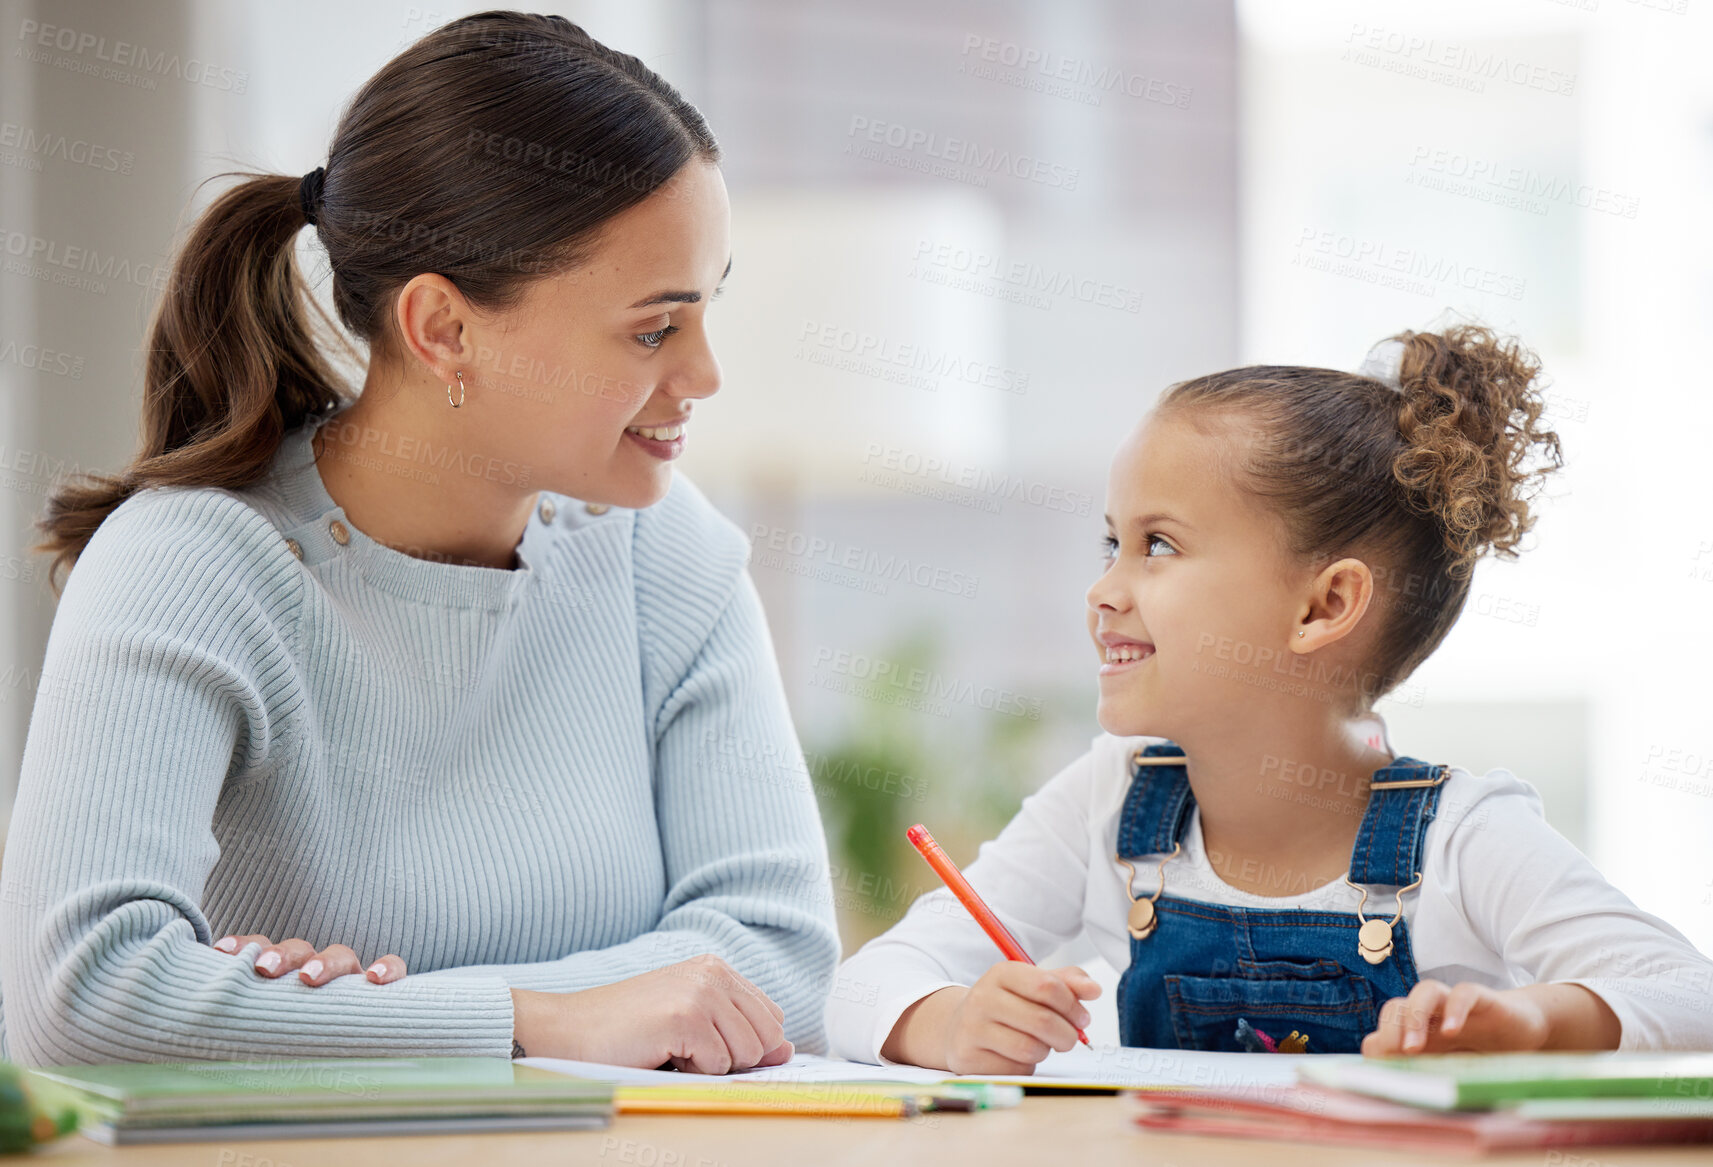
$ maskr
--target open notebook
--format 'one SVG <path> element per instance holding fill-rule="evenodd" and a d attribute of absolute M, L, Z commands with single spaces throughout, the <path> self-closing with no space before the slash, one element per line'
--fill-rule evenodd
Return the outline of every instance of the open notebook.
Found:
<path fill-rule="evenodd" d="M 632 1085 L 671 1085 L 693 1080 L 700 1084 L 807 1083 L 838 1083 L 859 1082 L 929 1084 L 951 1081 L 973 1081 L 1015 1084 L 1031 1089 L 1125 1089 L 1288 1085 L 1296 1081 L 1296 1069 L 1301 1062 L 1347 1056 L 1360 1059 L 1360 1055 L 1302 1055 L 1208 1052 L 1107 1046 L 1079 1047 L 1067 1053 L 1052 1052 L 1030 1076 L 960 1076 L 906 1065 L 881 1066 L 800 1054 L 784 1065 L 717 1076 L 633 1068 L 542 1057 L 524 1058 L 518 1063 L 589 1079 Z"/>

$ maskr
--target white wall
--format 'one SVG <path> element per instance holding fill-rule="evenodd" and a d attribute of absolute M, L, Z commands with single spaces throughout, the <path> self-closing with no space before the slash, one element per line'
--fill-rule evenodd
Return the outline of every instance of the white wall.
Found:
<path fill-rule="evenodd" d="M 1511 769 L 1567 808 L 1585 780 L 1586 849 L 1613 881 L 1706 947 L 1713 946 L 1709 845 L 1713 835 L 1713 761 L 1705 654 L 1713 644 L 1713 523 L 1702 450 L 1710 410 L 1705 350 L 1713 317 L 1713 70 L 1713 13 L 1706 4 L 1591 0 L 1585 5 L 1533 0 L 1275 4 L 1250 0 L 1239 7 L 1245 47 L 1244 358 L 1354 366 L 1369 343 L 1398 328 L 1428 326 L 1445 307 L 1471 313 L 1526 340 L 1541 355 L 1553 383 L 1550 413 L 1568 462 L 1518 563 L 1484 562 L 1476 573 L 1471 609 L 1418 676 L 1396 721 L 1421 726 L 1425 739 Z M 1452 264 L 1514 297 L 1433 281 L 1429 292 L 1377 282 L 1386 264 L 1407 254 Z M 1459 738 L 1459 703 L 1481 702 L 1490 714 Z M 1509 751 L 1493 748 L 1494 713 L 1517 723 Z M 1505 57 L 1518 80 L 1483 72 L 1486 53 Z M 1586 778 L 1563 748 L 1565 736 L 1579 736 Z M 1304 264 L 1369 248 L 1341 269 Z"/>

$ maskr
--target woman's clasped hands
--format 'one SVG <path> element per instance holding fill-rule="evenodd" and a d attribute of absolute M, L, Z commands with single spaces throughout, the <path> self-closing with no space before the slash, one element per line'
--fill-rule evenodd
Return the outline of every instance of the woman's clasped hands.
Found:
<path fill-rule="evenodd" d="M 302 983 L 312 986 L 325 984 L 337 977 L 360 973 L 371 983 L 382 984 L 398 980 L 407 974 L 406 962 L 396 954 L 386 954 L 364 968 L 353 949 L 343 944 L 333 944 L 320 949 L 302 939 L 292 938 L 275 946 L 265 934 L 227 935 L 212 945 L 218 951 L 236 955 L 253 943 L 261 946 L 252 963 L 254 970 L 263 977 L 276 978 L 296 968 Z"/>
<path fill-rule="evenodd" d="M 647 1068 L 671 1065 L 682 1071 L 713 1074 L 783 1064 L 792 1058 L 795 1046 L 784 1038 L 784 1010 L 719 956 L 705 954 L 606 985 L 567 994 L 513 989 L 514 1037 L 527 1056 L 542 1056 Z M 313 988 L 359 972 L 372 984 L 400 981 L 408 970 L 403 958 L 390 952 L 364 967 L 352 948 L 338 943 L 319 948 L 297 937 L 274 945 L 265 934 L 225 935 L 212 947 L 233 956 L 259 945 L 251 963 L 258 975 L 276 979 L 295 969 L 300 982 Z"/>

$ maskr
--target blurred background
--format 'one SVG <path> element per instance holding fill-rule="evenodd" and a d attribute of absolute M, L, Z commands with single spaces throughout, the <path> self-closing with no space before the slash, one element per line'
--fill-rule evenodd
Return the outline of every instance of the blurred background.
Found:
<path fill-rule="evenodd" d="M 1395 750 L 1476 770 L 1506 767 L 1540 789 L 1551 821 L 1636 901 L 1713 950 L 1713 725 L 1701 655 L 1713 642 L 1713 523 L 1702 450 L 1713 410 L 1705 352 L 1713 328 L 1713 0 L 1387 0 L 1218 3 L 1214 0 L 614 0 L 544 5 L 646 62 L 701 107 L 721 141 L 733 204 L 735 268 L 712 322 L 726 386 L 704 409 L 681 466 L 752 537 L 752 561 L 833 848 L 834 884 L 847 948 L 883 930 L 932 879 L 902 840 L 908 824 L 924 820 L 960 862 L 1098 733 L 1083 594 L 1098 570 L 1106 463 L 1122 435 L 1170 382 L 1254 361 L 1353 367 L 1381 336 L 1470 316 L 1523 338 L 1543 357 L 1566 461 L 1520 561 L 1481 563 L 1468 610 L 1439 653 L 1382 706 Z M 0 15 L 0 488 L 0 816 L 9 806 L 54 603 L 27 528 L 65 474 L 123 466 L 137 441 L 144 328 L 177 240 L 219 188 L 197 183 L 232 167 L 298 175 L 321 163 L 345 100 L 391 55 L 440 23 L 493 5 L 172 0 L 130 4 L 4 0 Z M 325 297 L 326 259 L 308 230 L 300 255 Z"/>

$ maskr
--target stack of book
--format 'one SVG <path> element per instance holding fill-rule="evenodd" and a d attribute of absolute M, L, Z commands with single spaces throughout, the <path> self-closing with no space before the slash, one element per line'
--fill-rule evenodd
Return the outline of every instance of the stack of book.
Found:
<path fill-rule="evenodd" d="M 1406 1058 L 1366 1058 L 1359 1055 L 1325 1055 L 1299 1063 L 1294 1084 L 1155 1090 L 1128 1094 L 1141 1111 L 1137 1121 L 1144 1127 L 1179 1132 L 1476 1153 L 1518 1148 L 1713 1141 L 1713 1054 L 1554 1053 L 1424 1054 Z"/>
<path fill-rule="evenodd" d="M 609 1125 L 614 1110 L 613 1085 L 490 1058 L 336 1059 L 267 1059 L 237 1062 L 142 1063 L 52 1067 L 25 1071 L 26 1078 L 79 1109 L 84 1134 L 108 1145 L 261 1138 L 495 1131 L 584 1129 Z"/>

